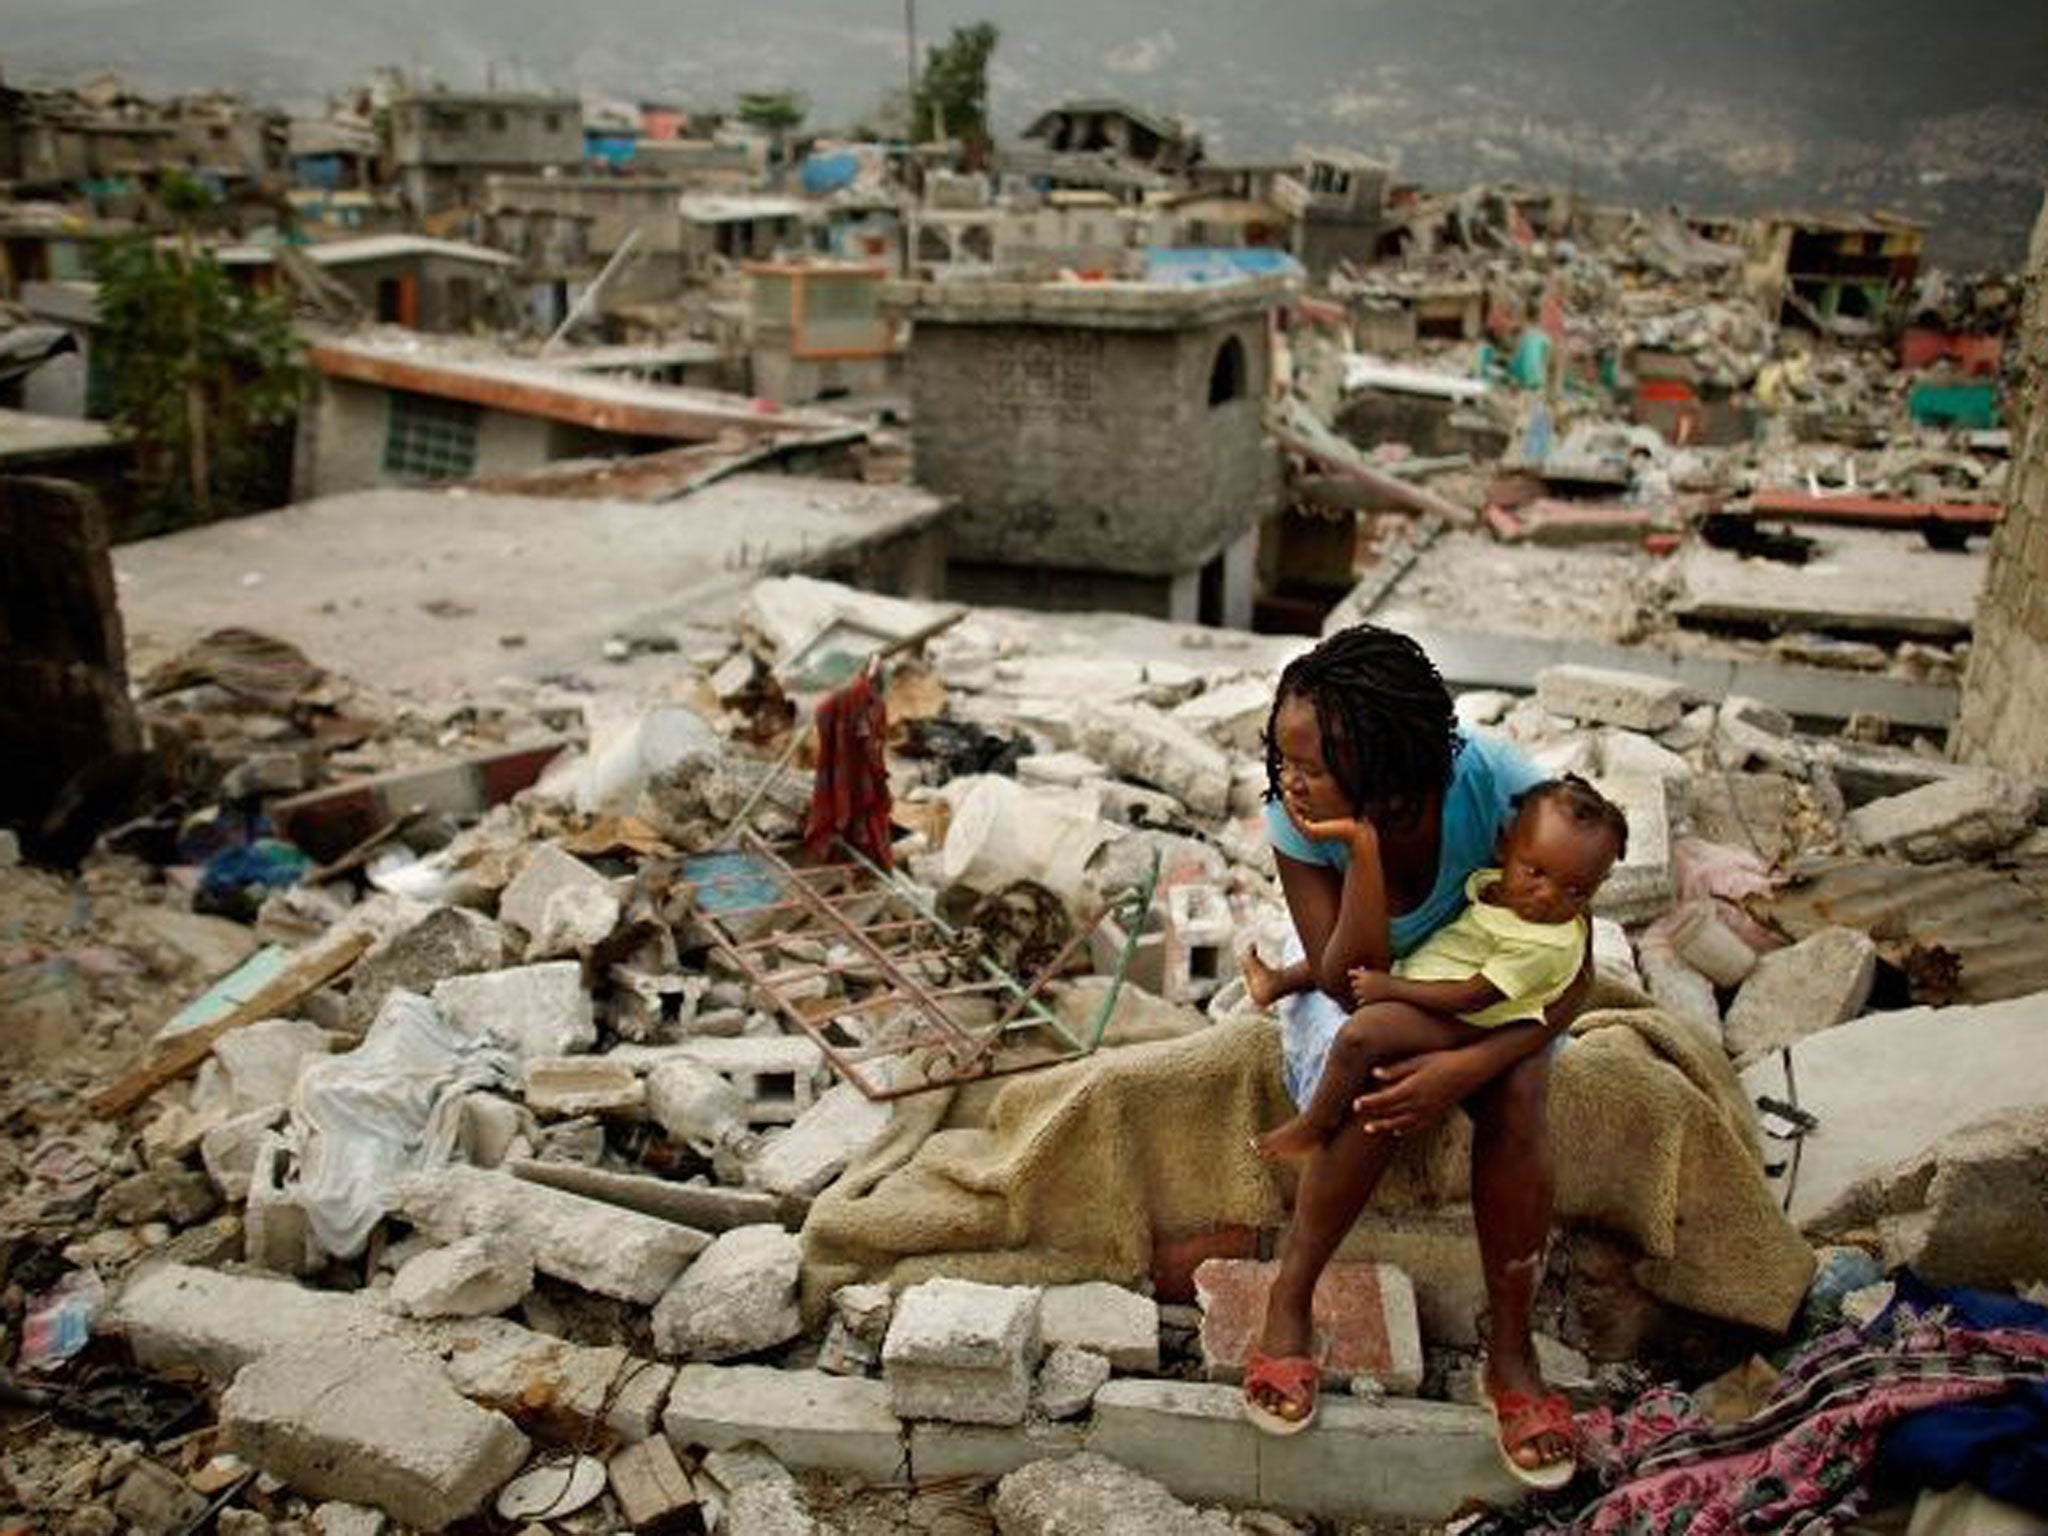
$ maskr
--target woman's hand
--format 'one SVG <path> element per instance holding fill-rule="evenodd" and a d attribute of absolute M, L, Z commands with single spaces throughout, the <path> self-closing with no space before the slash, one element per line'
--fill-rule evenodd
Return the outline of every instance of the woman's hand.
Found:
<path fill-rule="evenodd" d="M 1377 833 L 1369 819 L 1354 815 L 1316 819 L 1308 816 L 1292 797 L 1283 797 L 1283 804 L 1292 823 L 1301 834 L 1312 841 L 1336 841 L 1344 843 L 1355 852 L 1364 849 L 1377 857 Z"/>
<path fill-rule="evenodd" d="M 1353 1107 L 1368 1134 L 1401 1135 L 1430 1127 L 1483 1084 L 1485 1077 L 1474 1070 L 1459 1050 L 1438 1050 L 1391 1062 L 1376 1069 L 1373 1076 L 1382 1085 L 1354 1100 Z"/>

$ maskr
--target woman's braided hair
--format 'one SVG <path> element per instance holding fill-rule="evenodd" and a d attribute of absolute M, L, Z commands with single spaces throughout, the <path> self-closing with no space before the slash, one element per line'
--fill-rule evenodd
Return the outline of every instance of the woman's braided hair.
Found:
<path fill-rule="evenodd" d="M 1431 796 L 1448 786 L 1453 759 L 1462 746 L 1450 693 L 1434 664 L 1411 638 L 1389 629 L 1363 622 L 1332 635 L 1283 669 L 1264 734 L 1268 800 L 1280 797 L 1281 759 L 1276 735 L 1277 709 L 1290 697 L 1302 698 L 1314 709 L 1325 762 L 1358 814 L 1370 807 L 1397 826 L 1411 822 Z"/>

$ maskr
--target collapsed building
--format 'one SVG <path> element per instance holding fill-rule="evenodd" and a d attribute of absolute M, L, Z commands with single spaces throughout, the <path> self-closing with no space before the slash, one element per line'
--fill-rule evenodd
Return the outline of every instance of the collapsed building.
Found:
<path fill-rule="evenodd" d="M 294 506 L 117 543 L 89 486 L 119 494 L 118 434 L 1 411 L 0 816 L 0 1167 L 8 1172 L 1 1321 L 34 1415 L 0 1461 L 6 1497 L 51 1530 L 369 1531 L 501 1522 L 561 1530 L 1322 1530 L 1482 1518 L 1487 1533 L 1543 1527 L 1500 1466 L 1478 1349 L 1484 1303 L 1459 1121 L 1411 1145 L 1327 1277 L 1316 1429 L 1270 1442 L 1241 1418 L 1238 1391 L 1290 1191 L 1245 1145 L 1283 1112 L 1274 1018 L 1247 1005 L 1234 959 L 1286 926 L 1264 830 L 1262 733 L 1280 669 L 1318 633 L 1367 618 L 1417 637 L 1455 690 L 1462 729 L 1502 735 L 1547 771 L 1589 776 L 1627 813 L 1630 851 L 1598 907 L 1595 1000 L 1553 1073 L 1559 1221 L 1537 1304 L 1545 1376 L 1577 1405 L 1589 1474 L 1569 1513 L 1616 1516 L 1673 1423 L 1734 1457 L 1832 1425 L 1808 1390 L 1848 1344 L 1904 1372 L 1982 1342 L 1956 1319 L 1979 1287 L 2041 1337 L 2044 963 L 2042 253 L 2024 323 L 2009 280 L 1940 284 L 1916 269 L 1920 232 L 1888 218 L 1731 221 L 1609 208 L 1522 186 L 1430 193 L 1339 147 L 1277 167 L 1213 165 L 1183 126 L 1116 103 L 1070 103 L 989 177 L 935 175 L 917 200 L 849 152 L 796 192 L 659 112 L 546 97 L 414 93 L 396 178 L 438 233 L 242 249 L 238 270 L 315 306 Z M 66 216 L 8 222 L 26 362 L 84 406 L 95 308 L 76 249 L 108 231 Z M 2026 1488 L 1987 1456 L 1956 1491 L 1868 1435 L 1829 1444 L 1828 1486 L 1923 1520 Z M 2039 1347 L 1974 1356 L 1983 1402 L 2023 1416 Z M 859 822 L 805 846 L 815 809 L 847 798 L 845 739 L 873 746 Z"/>

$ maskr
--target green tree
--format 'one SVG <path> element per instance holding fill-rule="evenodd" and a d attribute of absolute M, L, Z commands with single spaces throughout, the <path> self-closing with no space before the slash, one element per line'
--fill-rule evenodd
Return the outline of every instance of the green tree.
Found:
<path fill-rule="evenodd" d="M 102 246 L 97 262 L 101 338 L 114 420 L 133 434 L 145 525 L 163 528 L 248 510 L 278 435 L 295 415 L 304 375 L 287 303 L 234 283 L 212 256 L 199 248 L 196 226 L 212 202 L 203 185 L 175 176 L 158 189 L 158 203 L 178 226 L 172 243 L 137 235 Z"/>
<path fill-rule="evenodd" d="M 989 60 L 999 40 L 999 29 L 991 22 L 955 27 L 947 42 L 930 47 L 917 87 L 915 132 L 934 138 L 956 138 L 966 147 L 970 162 L 984 159 L 989 145 L 987 118 L 987 74 Z"/>
<path fill-rule="evenodd" d="M 769 136 L 773 161 L 779 165 L 786 159 L 786 139 L 803 122 L 809 108 L 801 94 L 787 90 L 741 93 L 735 113 L 743 123 Z"/>

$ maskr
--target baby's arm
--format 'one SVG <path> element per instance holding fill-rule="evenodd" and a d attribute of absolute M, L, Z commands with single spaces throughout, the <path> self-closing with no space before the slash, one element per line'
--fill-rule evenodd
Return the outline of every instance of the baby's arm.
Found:
<path fill-rule="evenodd" d="M 1426 981 L 1403 978 L 1387 972 L 1360 968 L 1351 973 L 1355 1005 L 1362 1007 L 1378 1001 L 1402 1002 L 1449 1018 L 1473 1013 L 1502 1001 L 1506 994 L 1493 982 L 1478 974 L 1463 979 Z"/>

